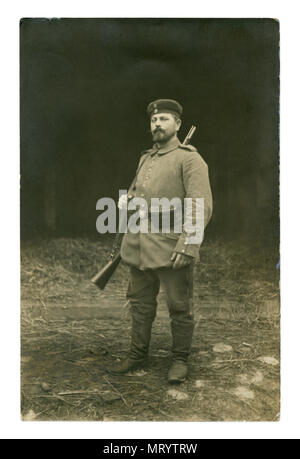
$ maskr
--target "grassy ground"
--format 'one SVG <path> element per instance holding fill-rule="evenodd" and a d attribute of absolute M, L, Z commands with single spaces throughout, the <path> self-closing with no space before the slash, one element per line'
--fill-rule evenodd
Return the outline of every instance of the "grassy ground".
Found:
<path fill-rule="evenodd" d="M 154 327 L 148 368 L 122 377 L 111 376 L 105 369 L 109 364 L 125 355 L 128 348 L 130 333 L 130 319 L 125 297 L 128 279 L 128 268 L 121 264 L 103 293 L 88 281 L 108 258 L 111 240 L 94 242 L 86 239 L 61 239 L 25 242 L 22 247 L 22 413 L 23 419 L 50 420 L 113 420 L 166 421 L 277 420 L 279 416 L 279 296 L 278 276 L 275 267 L 278 260 L 266 249 L 240 246 L 219 241 L 207 242 L 201 250 L 201 263 L 195 268 L 195 283 L 194 304 L 196 324 L 188 380 L 178 387 L 168 386 L 166 379 L 170 357 L 170 332 L 163 291 L 159 297 L 159 311 Z"/>

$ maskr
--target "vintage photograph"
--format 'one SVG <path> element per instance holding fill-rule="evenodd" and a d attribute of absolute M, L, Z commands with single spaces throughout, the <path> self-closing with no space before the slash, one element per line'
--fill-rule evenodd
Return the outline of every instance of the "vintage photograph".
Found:
<path fill-rule="evenodd" d="M 20 23 L 20 106 L 21 370 L 21 416 L 23 421 L 278 421 L 280 417 L 280 268 L 279 175 L 279 21 L 271 18 L 233 18 L 21 18 Z"/>

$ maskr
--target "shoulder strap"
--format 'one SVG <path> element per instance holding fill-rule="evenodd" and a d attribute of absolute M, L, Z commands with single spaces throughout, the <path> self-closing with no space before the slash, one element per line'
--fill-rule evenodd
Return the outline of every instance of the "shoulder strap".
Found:
<path fill-rule="evenodd" d="M 186 150 L 191 151 L 196 151 L 196 152 L 198 151 L 193 145 L 187 144 L 180 144 L 179 147 Z"/>
<path fill-rule="evenodd" d="M 136 172 L 135 176 L 129 188 L 130 190 L 134 188 L 137 180 L 138 173 L 140 170 L 147 157 L 147 153 L 151 150 L 147 150 L 141 153 L 141 160 Z M 129 200 L 130 199 L 133 197 L 130 193 L 128 196 Z"/>

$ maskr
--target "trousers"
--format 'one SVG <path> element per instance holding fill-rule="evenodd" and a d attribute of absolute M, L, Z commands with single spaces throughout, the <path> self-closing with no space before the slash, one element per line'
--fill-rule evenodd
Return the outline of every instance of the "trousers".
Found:
<path fill-rule="evenodd" d="M 171 320 L 172 348 L 173 360 L 180 361 L 187 361 L 190 352 L 194 327 L 194 320 L 192 304 L 192 284 L 190 276 L 193 275 L 192 267 L 187 266 L 177 270 L 170 268 L 161 268 L 153 270 L 140 270 L 135 267 L 131 267 L 130 272 L 130 280 L 127 292 L 127 298 L 130 304 L 132 323 L 130 358 L 135 359 L 144 358 L 148 352 L 151 336 L 152 325 L 156 315 L 157 305 L 157 298 L 161 284 L 165 291 L 169 315 Z"/>

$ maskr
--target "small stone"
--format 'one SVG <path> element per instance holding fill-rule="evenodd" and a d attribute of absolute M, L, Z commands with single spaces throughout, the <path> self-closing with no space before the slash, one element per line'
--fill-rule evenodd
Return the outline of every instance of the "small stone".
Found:
<path fill-rule="evenodd" d="M 46 392 L 50 391 L 51 390 L 51 386 L 47 383 L 46 382 L 42 382 L 41 385 L 42 390 Z"/>
<path fill-rule="evenodd" d="M 264 378 L 263 374 L 259 371 L 258 371 L 254 374 L 241 374 L 236 377 L 238 383 L 242 385 L 248 386 L 252 384 L 256 385 L 262 382 Z"/>
<path fill-rule="evenodd" d="M 260 357 L 256 360 L 258 360 L 263 363 L 265 363 L 269 365 L 275 366 L 279 365 L 279 361 L 276 358 L 268 356 L 263 356 L 265 357 Z"/>
<path fill-rule="evenodd" d="M 251 380 L 251 384 L 254 384 L 255 385 L 260 383 L 264 380 L 264 376 L 263 376 L 262 372 L 258 371 L 256 373 Z"/>
<path fill-rule="evenodd" d="M 201 380 L 196 380 L 195 383 L 196 388 L 203 388 L 205 386 L 205 382 Z"/>
<path fill-rule="evenodd" d="M 23 416 L 23 421 L 32 421 L 36 419 L 37 415 L 33 410 L 29 410 L 29 412 Z"/>
<path fill-rule="evenodd" d="M 233 392 L 237 397 L 243 400 L 250 400 L 255 398 L 254 392 L 244 386 L 238 386 Z"/>
<path fill-rule="evenodd" d="M 213 347 L 213 351 L 217 353 L 222 353 L 231 352 L 233 350 L 232 346 L 222 343 L 218 343 Z"/>
<path fill-rule="evenodd" d="M 188 399 L 188 395 L 186 393 L 179 391 L 175 389 L 171 389 L 167 391 L 167 395 L 176 400 L 184 400 Z"/>
<path fill-rule="evenodd" d="M 236 378 L 238 383 L 242 385 L 249 385 L 251 384 L 250 380 L 251 380 L 250 376 L 246 374 L 240 374 L 239 376 L 238 374 Z"/>

